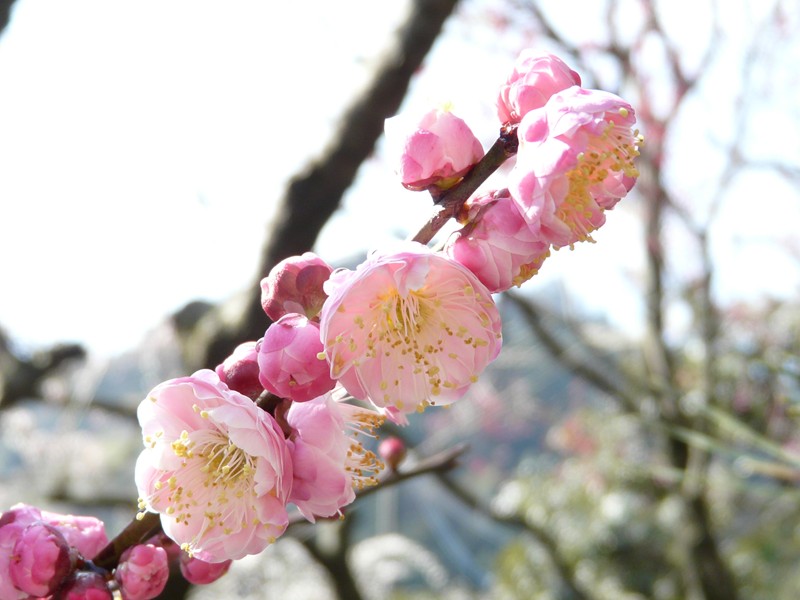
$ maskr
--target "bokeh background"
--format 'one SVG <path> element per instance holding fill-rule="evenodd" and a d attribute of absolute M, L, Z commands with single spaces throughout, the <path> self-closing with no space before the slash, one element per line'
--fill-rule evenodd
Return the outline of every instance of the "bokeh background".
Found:
<path fill-rule="evenodd" d="M 504 351 L 465 399 L 450 409 L 430 409 L 400 432 L 411 450 L 405 468 L 466 443 L 458 466 L 404 482 L 355 503 L 345 521 L 297 527 L 262 555 L 237 562 L 233 574 L 206 588 L 170 587 L 164 598 L 219 598 L 512 599 L 792 600 L 800 596 L 800 439 L 798 405 L 800 398 L 800 112 L 800 6 L 790 0 L 480 0 L 314 1 L 293 3 L 184 1 L 18 0 L 0 4 L 8 16 L 0 41 L 0 510 L 22 500 L 62 511 L 101 515 L 113 536 L 137 511 L 132 469 L 141 444 L 134 408 L 155 383 L 218 363 L 240 341 L 260 337 L 268 324 L 258 305 L 258 281 L 278 259 L 312 248 L 333 265 L 356 265 L 370 248 L 418 230 L 431 210 L 430 198 L 404 190 L 394 178 L 380 134 L 385 116 L 449 103 L 488 148 L 498 134 L 494 97 L 523 47 L 557 53 L 582 75 L 585 86 L 615 91 L 634 105 L 644 137 L 638 186 L 610 214 L 595 241 L 553 253 L 535 278 L 513 293 L 497 296 L 504 320 Z"/>

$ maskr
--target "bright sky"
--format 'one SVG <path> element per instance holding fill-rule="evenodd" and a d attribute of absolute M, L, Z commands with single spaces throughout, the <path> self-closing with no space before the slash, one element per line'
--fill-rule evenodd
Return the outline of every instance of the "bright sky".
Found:
<path fill-rule="evenodd" d="M 267 3 L 254 0 L 224 3 L 192 0 L 113 2 L 106 0 L 17 0 L 12 22 L 0 40 L 0 324 L 26 349 L 70 339 L 84 342 L 97 354 L 127 350 L 167 314 L 194 299 L 222 300 L 251 282 L 264 233 L 285 179 L 323 145 L 340 110 L 362 80 L 407 3 L 363 0 Z M 468 0 L 461 18 L 448 24 L 447 33 L 435 49 L 406 108 L 421 109 L 450 100 L 488 148 L 496 132 L 491 105 L 496 87 L 509 69 L 515 50 L 530 42 L 510 31 L 502 36 L 472 13 L 490 0 Z M 775 288 L 785 296 L 800 291 L 796 260 L 738 243 L 743 233 L 763 240 L 775 236 L 775 213 L 800 224 L 796 192 L 761 176 L 741 181 L 741 191 L 719 217 L 727 227 L 714 252 L 737 259 L 719 281 L 725 294 Z M 557 253 L 529 289 L 561 280 L 560 286 L 612 313 L 612 321 L 625 324 L 642 308 L 632 293 L 641 265 L 637 212 L 641 206 L 614 212 L 597 236 L 598 244 Z M 430 201 L 396 186 L 380 152 L 363 168 L 358 187 L 323 233 L 317 251 L 331 263 L 376 245 L 387 236 L 415 230 L 426 216 Z M 681 169 L 680 184 L 690 190 L 708 180 L 714 165 L 698 170 L 698 157 L 689 152 Z M 689 129 L 684 136 L 698 136 L 697 154 L 719 142 Z M 700 106 L 696 129 L 716 111 Z M 753 212 L 751 203 L 755 195 L 770 211 Z M 721 120 L 718 134 L 725 138 L 727 125 Z M 778 278 L 766 263 L 780 267 Z"/>

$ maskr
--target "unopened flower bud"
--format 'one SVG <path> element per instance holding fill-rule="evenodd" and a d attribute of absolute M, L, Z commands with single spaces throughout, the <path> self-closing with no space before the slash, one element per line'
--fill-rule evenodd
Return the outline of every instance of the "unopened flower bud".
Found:
<path fill-rule="evenodd" d="M 257 360 L 258 348 L 258 342 L 250 341 L 241 344 L 235 348 L 232 354 L 216 367 L 216 372 L 222 382 L 230 388 L 254 400 L 260 396 L 264 389 L 259 380 L 259 369 Z"/>
<path fill-rule="evenodd" d="M 86 559 L 92 559 L 108 544 L 108 540 L 103 521 L 91 516 L 64 515 L 47 511 L 41 511 L 41 520 L 57 528 L 64 537 L 69 545 L 74 548 Z"/>
<path fill-rule="evenodd" d="M 227 573 L 233 560 L 228 560 L 216 563 L 211 563 L 194 558 L 185 553 L 181 553 L 180 560 L 180 569 L 183 576 L 188 582 L 197 585 L 204 585 L 212 583 Z"/>
<path fill-rule="evenodd" d="M 407 449 L 403 440 L 397 437 L 388 437 L 379 443 L 378 453 L 390 470 L 395 471 L 405 458 L 407 453 Z"/>
<path fill-rule="evenodd" d="M 335 382 L 329 375 L 329 366 L 326 360 L 318 356 L 323 350 L 318 324 L 299 314 L 287 314 L 271 325 L 266 332 L 258 352 L 258 363 L 260 370 L 260 381 L 266 390 L 280 397 L 302 402 L 318 397 L 333 389 Z"/>
<path fill-rule="evenodd" d="M 115 572 L 115 577 L 119 585 L 124 600 L 149 600 L 156 597 L 163 591 L 169 576 L 168 560 L 166 551 L 161 547 L 148 544 L 140 544 L 127 549 L 122 555 L 120 563 Z"/>
<path fill-rule="evenodd" d="M 11 564 L 14 548 L 18 539 L 26 527 L 40 518 L 41 514 L 38 508 L 22 504 L 17 504 L 0 516 L 0 597 L 4 600 L 20 600 L 28 598 L 29 594 L 22 591 L 14 585 L 10 574 Z"/>
<path fill-rule="evenodd" d="M 59 591 L 58 598 L 61 600 L 112 600 L 113 596 L 109 588 L 106 580 L 100 573 L 92 571 L 77 571 L 71 574 Z"/>
<path fill-rule="evenodd" d="M 323 290 L 323 284 L 333 271 L 332 267 L 314 253 L 307 252 L 299 256 L 292 256 L 278 263 L 261 282 L 262 295 L 261 299 L 262 307 L 269 318 L 276 321 L 288 313 L 298 313 L 310 319 L 316 318 L 327 296 Z"/>
<path fill-rule="evenodd" d="M 405 187 L 411 190 L 420 191 L 433 187 L 445 190 L 456 184 L 484 155 L 482 145 L 465 122 L 447 110 L 435 109 L 425 113 L 420 119 L 414 119 L 402 114 L 385 120 L 385 131 L 389 150 L 396 165 L 395 169 Z"/>
<path fill-rule="evenodd" d="M 509 76 L 505 85 L 501 86 L 497 101 L 497 110 L 501 123 L 519 123 L 523 116 L 531 110 L 544 106 L 552 95 L 574 85 L 581 85 L 581 77 L 559 58 L 551 54 L 540 54 L 530 49 L 522 51 L 516 62 L 513 71 Z"/>
<path fill-rule="evenodd" d="M 63 535 L 54 527 L 38 520 L 27 526 L 20 534 L 15 543 L 9 566 L 11 581 L 16 588 L 33 596 L 42 597 L 52 594 L 62 583 L 73 568 L 69 546 Z"/>

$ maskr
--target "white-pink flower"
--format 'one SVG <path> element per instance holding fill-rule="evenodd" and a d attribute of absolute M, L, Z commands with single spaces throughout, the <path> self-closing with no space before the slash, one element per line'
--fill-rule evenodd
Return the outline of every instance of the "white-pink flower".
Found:
<path fill-rule="evenodd" d="M 219 562 L 258 553 L 283 533 L 289 521 L 285 507 L 292 480 L 291 461 L 282 431 L 271 415 L 257 407 L 252 400 L 228 388 L 212 370 L 201 370 L 190 376 L 164 382 L 152 390 L 137 409 L 145 447 L 136 464 L 135 478 L 140 498 L 140 508 L 159 513 L 165 533 L 191 555 L 209 562 Z"/>
<path fill-rule="evenodd" d="M 385 121 L 385 132 L 390 154 L 395 162 L 395 169 L 405 187 L 412 190 L 424 190 L 431 186 L 447 189 L 459 181 L 473 165 L 484 156 L 482 145 L 465 122 L 448 110 L 434 109 L 417 119 L 404 114 L 398 115 Z"/>
<path fill-rule="evenodd" d="M 530 111 L 544 106 L 553 94 L 575 85 L 581 85 L 581 79 L 578 73 L 569 68 L 560 58 L 551 54 L 537 52 L 531 48 L 522 51 L 516 61 L 512 72 L 505 83 L 500 89 L 497 100 L 497 110 L 501 123 L 517 123 Z"/>
<path fill-rule="evenodd" d="M 465 226 L 451 235 L 445 246 L 445 252 L 455 260 L 472 271 L 492 293 L 505 291 L 513 285 L 519 286 L 538 272 L 549 253 L 550 244 L 531 229 L 506 189 L 471 199 L 466 207 L 469 220 Z"/>
<path fill-rule="evenodd" d="M 605 222 L 604 210 L 612 208 L 619 199 L 628 193 L 639 174 L 634 164 L 642 138 L 632 127 L 635 122 L 634 112 L 630 105 L 616 95 L 606 92 L 573 87 L 553 95 L 544 107 L 527 113 L 518 128 L 519 146 L 516 163 L 509 177 L 509 190 L 532 229 L 557 247 L 568 246 L 582 240 L 591 240 L 591 233 Z"/>
<path fill-rule="evenodd" d="M 373 253 L 354 271 L 343 269 L 334 272 L 325 287 L 328 297 L 321 314 L 321 335 L 331 367 L 331 376 L 336 379 L 356 398 L 369 400 L 397 422 L 405 423 L 404 415 L 432 404 L 447 404 L 459 398 L 500 351 L 502 342 L 500 317 L 489 291 L 469 270 L 441 253 L 435 253 L 422 244 L 408 242 L 395 252 Z"/>
<path fill-rule="evenodd" d="M 290 500 L 310 522 L 314 522 L 316 517 L 331 517 L 340 513 L 341 508 L 351 503 L 355 498 L 354 488 L 358 489 L 378 483 L 374 476 L 384 466 L 373 451 L 365 449 L 356 436 L 360 433 L 370 435 L 372 431 L 383 423 L 383 418 L 373 410 L 333 400 L 332 395 L 328 393 L 309 402 L 303 403 L 293 403 L 287 413 L 286 419 L 293 430 L 289 442 L 293 465 L 294 478 Z"/>

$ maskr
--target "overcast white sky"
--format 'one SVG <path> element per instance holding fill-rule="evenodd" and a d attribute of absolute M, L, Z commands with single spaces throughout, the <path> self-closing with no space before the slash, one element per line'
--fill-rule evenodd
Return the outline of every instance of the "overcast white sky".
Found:
<path fill-rule="evenodd" d="M 0 323 L 25 349 L 64 340 L 84 341 L 96 354 L 115 353 L 135 345 L 164 315 L 197 298 L 220 300 L 245 287 L 252 278 L 266 227 L 284 180 L 323 144 L 338 113 L 363 78 L 401 16 L 407 2 L 363 0 L 297 3 L 170 1 L 17 0 L 12 22 L 0 41 Z M 474 16 L 489 0 L 468 0 L 434 52 L 408 105 L 419 108 L 450 100 L 488 147 L 496 131 L 491 102 L 525 36 L 510 29 L 503 36 Z M 430 201 L 399 188 L 378 153 L 321 239 L 317 251 L 331 262 L 375 245 L 385 236 L 415 229 L 427 213 Z M 557 253 L 531 290 L 564 274 L 568 283 L 596 281 L 593 293 L 577 292 L 616 313 L 620 323 L 641 309 L 632 292 L 642 258 L 630 249 L 640 232 L 635 208 L 611 213 L 596 245 Z M 722 285 L 744 290 L 773 285 L 784 295 L 797 294 L 799 277 L 790 258 L 779 259 L 780 279 L 764 267 L 764 258 L 748 248 Z M 735 233 L 744 216 L 762 238 L 774 235 L 772 221 L 746 204 L 756 194 L 764 195 L 764 179 L 741 183 L 740 206 L 723 215 Z M 771 186 L 777 192 L 759 200 L 800 225 L 796 192 Z M 578 37 L 592 36 L 585 18 L 572 27 Z M 702 182 L 691 156 L 681 172 Z M 762 280 L 736 278 L 742 266 Z M 727 240 L 718 252 L 734 252 Z"/>

